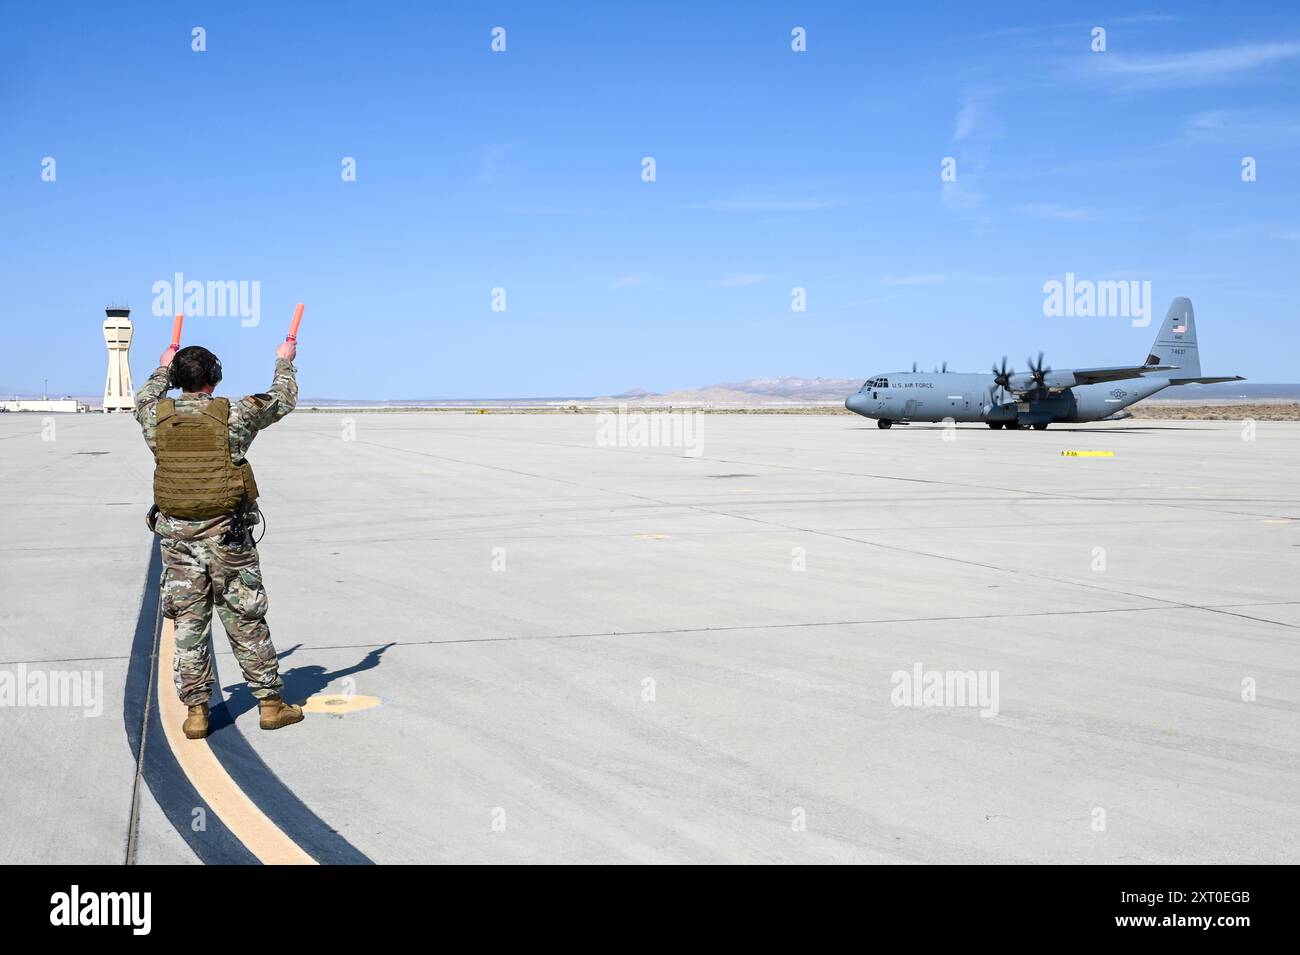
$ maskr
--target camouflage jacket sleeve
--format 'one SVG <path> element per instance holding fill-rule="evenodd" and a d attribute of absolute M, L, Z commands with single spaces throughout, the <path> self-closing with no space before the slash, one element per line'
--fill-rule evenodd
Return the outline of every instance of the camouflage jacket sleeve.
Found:
<path fill-rule="evenodd" d="M 156 408 L 157 401 L 165 395 L 169 388 L 169 369 L 165 366 L 159 366 L 151 375 L 144 385 L 136 392 L 134 415 L 141 426 L 145 440 L 151 451 L 156 452 L 157 413 Z"/>
<path fill-rule="evenodd" d="M 283 418 L 295 408 L 297 399 L 296 369 L 290 360 L 277 358 L 274 379 L 268 391 L 244 397 L 231 405 L 230 420 L 230 439 L 232 458 L 237 461 L 243 459 L 249 446 L 258 432 Z"/>

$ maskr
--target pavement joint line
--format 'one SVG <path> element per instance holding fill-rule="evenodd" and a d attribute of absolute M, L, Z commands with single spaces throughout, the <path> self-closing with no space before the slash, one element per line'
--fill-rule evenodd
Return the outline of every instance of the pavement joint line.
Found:
<path fill-rule="evenodd" d="M 835 621 L 811 621 L 777 624 L 737 625 L 725 627 L 685 628 L 526 635 L 458 640 L 406 641 L 387 641 L 397 646 L 411 646 L 468 642 L 497 642 L 611 636 L 651 636 L 678 633 L 777 629 L 832 626 L 856 626 L 931 622 L 1009 619 L 1028 617 L 1123 613 L 1140 613 L 1178 609 L 1223 612 L 1235 609 L 1297 605 L 1300 601 L 1269 601 L 1256 603 L 1209 605 L 1180 604 L 1172 608 L 1166 605 L 1148 607 L 1112 608 L 1060 611 L 1045 611 L 1016 614 L 1001 614 L 995 613 L 941 617 L 886 618 L 867 620 Z M 1 666 L 131 660 L 130 654 L 0 661 Z M 335 644 L 304 644 L 304 649 L 355 649 L 382 646 L 386 643 Z M 1242 614 L 1226 614 L 1266 623 L 1278 622 Z M 214 646 L 214 652 L 227 655 L 230 651 Z"/>
<path fill-rule="evenodd" d="M 482 637 L 417 641 L 392 641 L 382 644 L 309 645 L 308 650 L 364 649 L 388 645 L 403 647 L 496 643 L 612 637 L 659 636 L 832 627 L 841 626 L 875 626 L 893 624 L 976 621 L 987 620 L 1145 612 L 1177 610 L 1201 610 L 1213 612 L 1216 608 L 1191 605 L 1161 606 L 1122 608 L 1104 608 L 1085 610 L 1031 612 L 1014 614 L 984 614 L 956 616 L 900 618 L 885 618 L 868 620 L 799 622 L 779 624 L 739 625 L 713 627 L 673 628 L 657 630 L 634 630 Z M 1276 623 L 1263 618 L 1248 618 L 1266 623 Z M 1292 604 L 1297 602 L 1287 601 L 1278 604 Z"/>
<path fill-rule="evenodd" d="M 484 534 L 491 534 L 494 540 L 501 537 L 498 527 L 486 527 L 459 535 L 437 535 L 415 534 L 405 536 L 353 538 L 295 537 L 292 532 L 280 532 L 280 540 L 296 544 L 338 544 L 361 543 L 366 545 L 407 541 L 434 542 L 470 542 L 484 540 Z M 843 528 L 845 533 L 889 533 L 894 532 L 911 534 L 931 532 L 995 530 L 1027 527 L 1021 524 L 932 525 L 892 526 L 875 525 Z M 517 523 L 510 526 L 515 533 L 504 538 L 515 541 L 584 540 L 615 540 L 629 536 L 633 532 L 629 529 L 597 533 L 518 534 L 521 528 L 547 526 L 541 523 L 522 525 Z M 1033 525 L 1034 529 L 1147 525 L 1160 526 L 1174 525 L 1186 526 L 1188 522 L 1171 517 L 1167 520 L 1071 522 L 1044 522 Z M 765 529 L 674 531 L 674 536 L 684 539 L 764 534 Z M 1216 523 L 1241 524 L 1235 518 L 1205 518 L 1194 523 L 1198 525 Z M 413 521 L 394 522 L 405 526 L 442 520 L 436 517 Z M 628 522 L 642 519 L 641 515 L 611 519 Z M 788 503 L 843 503 L 837 501 L 825 502 L 797 501 Z M 76 550 L 70 547 L 59 550 Z"/>
<path fill-rule="evenodd" d="M 867 546 L 1006 573 L 1112 594 L 1121 594 L 1138 599 L 1164 602 L 1171 606 L 1190 607 L 1187 603 L 1134 592 L 1112 590 L 1095 584 L 1088 584 L 1043 574 L 1035 574 L 1020 568 L 1007 568 L 970 559 L 952 557 L 846 536 L 841 534 L 767 521 L 751 516 L 716 510 L 699 505 L 683 505 L 697 512 L 746 521 L 790 531 L 863 544 Z M 613 490 L 566 479 L 555 478 L 495 465 L 484 464 L 412 449 L 400 448 L 368 441 L 359 443 L 388 450 L 494 470 L 644 501 L 666 506 L 683 506 L 641 494 Z M 1071 495 L 998 488 L 1018 493 L 1035 494 L 1044 499 L 1107 501 L 1102 499 Z M 868 477 L 972 488 L 976 486 L 922 479 L 900 478 L 883 475 L 858 475 L 851 476 Z M 772 467 L 816 472 L 825 470 L 778 465 L 766 465 Z M 673 457 L 669 460 L 716 461 L 721 459 L 690 459 Z M 1179 507 L 1165 502 L 1148 502 L 1156 506 Z M 1210 509 L 1190 508 L 1215 513 L 1233 513 Z M 1263 621 L 1295 629 L 1294 625 Z M 1246 516 L 1257 518 L 1268 515 L 1251 514 Z M 748 463 L 723 460 L 722 463 Z"/>
<path fill-rule="evenodd" d="M 155 682 L 160 634 L 160 616 L 155 614 L 148 673 L 145 682 L 145 696 L 140 717 L 140 733 L 133 781 L 124 865 L 136 865 L 140 816 L 140 802 L 144 779 L 144 766 L 146 749 L 148 741 L 149 711 L 153 704 L 152 695 Z M 142 608 L 150 605 L 151 589 L 155 586 L 150 573 L 146 571 L 144 587 L 146 591 L 142 597 Z"/>
<path fill-rule="evenodd" d="M 687 459 L 683 457 L 630 448 L 618 448 L 617 452 L 664 460 L 689 460 L 695 462 L 744 465 L 750 467 L 813 473 L 823 473 L 925 484 L 947 487 L 957 487 L 981 491 L 993 490 L 1027 495 L 1043 499 L 1080 500 L 1111 504 L 1114 499 L 1017 488 L 1012 488 L 882 474 L 840 471 L 835 469 L 752 462 L 728 458 L 699 457 Z M 463 460 L 405 448 L 395 447 L 374 442 L 357 442 L 394 451 L 414 453 L 437 459 L 500 470 L 540 479 L 560 481 L 564 483 L 577 483 L 502 467 Z M 611 449 L 585 445 L 514 439 L 496 435 L 475 435 L 476 438 L 533 446 L 546 446 L 608 453 Z M 1261 516 L 1249 513 L 1176 504 L 1156 498 L 1141 499 L 1145 504 L 1176 509 L 1243 516 Z M 408 431 L 402 433 L 425 434 L 425 429 Z M 602 488 L 597 489 L 611 493 L 624 493 Z M 308 432 L 324 437 L 325 432 Z M 1049 469 L 1050 465 L 1044 464 L 1043 469 Z"/>

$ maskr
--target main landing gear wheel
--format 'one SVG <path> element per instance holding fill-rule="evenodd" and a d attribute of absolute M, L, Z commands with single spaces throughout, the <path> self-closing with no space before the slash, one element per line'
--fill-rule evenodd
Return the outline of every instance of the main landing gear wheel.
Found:
<path fill-rule="evenodd" d="M 988 428 L 996 430 L 1000 429 L 1004 426 L 1002 422 L 988 422 Z"/>
<path fill-rule="evenodd" d="M 1021 426 L 1019 422 L 1006 422 L 1004 427 L 1008 430 L 1018 430 Z"/>
<path fill-rule="evenodd" d="M 1033 425 L 1034 429 L 1039 430 L 1045 430 L 1048 426 L 1047 421 L 1042 423 L 1037 423 Z"/>
<path fill-rule="evenodd" d="M 878 422 L 878 428 L 883 429 L 888 429 L 892 426 L 893 422 L 891 420 L 883 419 L 879 419 Z"/>

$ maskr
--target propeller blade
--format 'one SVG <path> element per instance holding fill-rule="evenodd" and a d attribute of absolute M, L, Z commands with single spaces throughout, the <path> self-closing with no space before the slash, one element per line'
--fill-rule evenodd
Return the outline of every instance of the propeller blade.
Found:
<path fill-rule="evenodd" d="M 1030 371 L 1035 382 L 1039 388 L 1045 387 L 1045 375 L 1051 371 L 1050 366 L 1046 366 L 1044 362 L 1044 353 L 1040 351 L 1036 362 L 1031 358 L 1029 361 Z"/>
<path fill-rule="evenodd" d="M 1006 390 L 1010 391 L 1010 376 L 1015 373 L 1013 369 L 1008 368 L 1005 354 L 1002 359 L 1001 368 L 996 363 L 992 369 L 995 379 L 995 383 Z"/>

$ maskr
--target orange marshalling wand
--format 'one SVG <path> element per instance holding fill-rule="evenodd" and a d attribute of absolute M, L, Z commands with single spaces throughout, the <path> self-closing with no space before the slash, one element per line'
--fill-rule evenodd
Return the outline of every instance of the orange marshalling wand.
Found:
<path fill-rule="evenodd" d="M 184 314 L 177 314 L 174 318 L 174 322 L 172 331 L 171 344 L 171 348 L 179 348 L 182 333 L 182 329 L 184 318 Z"/>
<path fill-rule="evenodd" d="M 299 302 L 295 308 L 289 332 L 286 340 L 292 342 L 296 342 L 299 328 L 305 309 L 305 304 Z"/>

